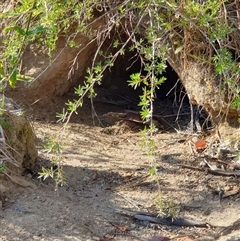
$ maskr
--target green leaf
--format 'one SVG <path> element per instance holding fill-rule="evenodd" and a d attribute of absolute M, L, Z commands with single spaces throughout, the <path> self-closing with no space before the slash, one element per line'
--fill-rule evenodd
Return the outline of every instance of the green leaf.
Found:
<path fill-rule="evenodd" d="M 17 81 L 17 72 L 15 68 L 12 72 L 12 73 L 9 79 L 9 85 L 13 88 L 14 88 Z"/>
<path fill-rule="evenodd" d="M 0 167 L 0 174 L 4 172 L 6 169 L 6 168 L 5 164 L 1 164 Z"/>
<path fill-rule="evenodd" d="M 134 73 L 130 75 L 130 79 L 132 79 L 127 81 L 129 83 L 128 85 L 135 88 L 133 89 L 136 89 L 141 82 L 141 74 L 139 73 Z"/>
<path fill-rule="evenodd" d="M 25 32 L 22 28 L 17 25 L 13 26 L 6 27 L 3 31 L 3 33 L 5 33 L 11 30 L 14 30 L 21 35 L 25 36 L 26 33 Z"/>
<path fill-rule="evenodd" d="M 152 176 L 156 173 L 156 170 L 154 166 L 153 166 L 149 169 L 148 173 L 151 177 Z"/>
<path fill-rule="evenodd" d="M 4 71 L 2 63 L 0 63 L 0 76 L 4 77 L 2 76 L 4 76 Z"/>
<path fill-rule="evenodd" d="M 117 48 L 119 44 L 119 43 L 118 39 L 116 39 L 113 44 L 113 48 Z"/>
<path fill-rule="evenodd" d="M 123 8 L 123 6 L 121 4 L 118 8 L 120 14 L 123 14 L 124 13 Z"/>
<path fill-rule="evenodd" d="M 27 36 L 29 36 L 34 35 L 39 33 L 44 32 L 48 29 L 44 27 L 40 25 L 41 26 L 37 26 L 33 28 L 27 32 Z"/>
<path fill-rule="evenodd" d="M 30 82 L 34 79 L 32 77 L 19 74 L 17 74 L 16 77 L 18 81 L 23 81 Z"/>

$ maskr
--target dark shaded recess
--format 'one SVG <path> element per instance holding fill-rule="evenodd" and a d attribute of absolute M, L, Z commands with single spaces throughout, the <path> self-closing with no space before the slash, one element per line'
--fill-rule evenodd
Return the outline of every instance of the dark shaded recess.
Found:
<path fill-rule="evenodd" d="M 163 100 L 168 99 L 172 101 L 176 101 L 178 102 L 182 100 L 182 98 L 184 98 L 183 101 L 187 103 L 189 102 L 186 92 L 177 74 L 169 64 L 167 62 L 167 67 L 163 75 L 166 79 L 164 83 L 160 85 L 158 89 L 156 90 L 156 94 L 158 99 Z"/>
<path fill-rule="evenodd" d="M 130 74 L 137 73 L 141 72 L 144 77 L 144 66 L 142 66 L 140 59 L 135 60 L 133 52 L 122 56 L 118 57 L 113 67 L 105 72 L 103 80 L 101 87 L 110 89 L 117 90 L 119 94 L 123 94 L 130 97 L 134 98 L 139 99 L 139 96 L 142 92 L 142 88 L 141 86 L 136 89 L 129 86 L 128 80 L 130 80 Z M 186 103 L 189 103 L 187 95 L 185 90 L 181 82 L 178 77 L 177 73 L 173 70 L 171 66 L 167 63 L 167 67 L 163 75 L 166 77 L 166 81 L 162 84 L 159 87 L 156 91 L 156 100 L 160 100 L 162 101 L 168 99 L 172 101 L 182 101 L 182 97 Z"/>
<path fill-rule="evenodd" d="M 162 75 L 166 77 L 165 82 L 158 87 L 155 92 L 154 109 L 154 115 L 163 116 L 164 122 L 171 127 L 183 129 L 188 126 L 188 124 L 192 118 L 189 100 L 185 90 L 177 74 L 167 62 L 167 67 Z M 144 67 L 139 59 L 136 59 L 136 54 L 132 52 L 128 52 L 123 56 L 119 56 L 116 60 L 113 67 L 105 71 L 102 81 L 102 83 L 99 87 L 100 90 L 104 88 L 106 94 L 105 99 L 110 98 L 111 100 L 117 100 L 121 99 L 131 101 L 122 106 L 123 109 L 127 109 L 139 112 L 140 108 L 138 105 L 139 101 L 139 95 L 142 95 L 142 87 L 140 86 L 135 89 L 129 86 L 130 74 L 141 72 L 144 77 Z M 195 118 L 196 114 L 201 108 L 195 107 L 193 109 Z M 203 124 L 206 118 L 205 113 L 200 124 Z M 200 118 L 202 115 L 197 114 Z"/>

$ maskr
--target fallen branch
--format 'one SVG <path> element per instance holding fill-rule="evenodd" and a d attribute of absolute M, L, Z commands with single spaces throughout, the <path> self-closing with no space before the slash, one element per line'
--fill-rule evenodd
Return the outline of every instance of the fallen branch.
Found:
<path fill-rule="evenodd" d="M 210 158 L 209 161 L 216 162 L 227 165 L 234 168 L 240 169 L 240 165 L 233 162 L 222 160 L 218 158 Z"/>
<path fill-rule="evenodd" d="M 112 209 L 113 209 L 118 213 L 125 215 L 130 216 L 140 221 L 149 221 L 147 222 L 158 224 L 172 226 L 176 226 L 195 227 L 200 227 L 204 228 L 211 227 L 218 227 L 220 226 L 216 226 L 208 224 L 208 223 L 197 220 L 188 219 L 186 218 L 182 218 L 172 219 L 172 217 L 168 217 L 164 218 L 160 217 L 159 218 L 157 214 L 153 214 L 146 212 L 138 212 L 126 209 L 117 208 L 110 206 L 108 207 Z"/>

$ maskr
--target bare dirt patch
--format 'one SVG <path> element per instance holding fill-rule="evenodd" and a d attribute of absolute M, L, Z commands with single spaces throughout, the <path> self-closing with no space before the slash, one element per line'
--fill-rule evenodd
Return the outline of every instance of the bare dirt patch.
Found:
<path fill-rule="evenodd" d="M 239 226 L 235 225 L 220 238 L 218 234 L 221 229 L 213 226 L 229 226 L 240 218 L 240 193 L 221 199 L 215 190 L 239 186 L 239 177 L 215 175 L 203 171 L 184 168 L 180 165 L 189 165 L 201 168 L 199 161 L 190 151 L 188 138 L 181 133 L 169 132 L 161 128 L 154 137 L 157 144 L 157 167 L 161 177 L 161 187 L 164 198 L 181 204 L 181 216 L 190 217 L 211 224 L 207 227 L 185 227 L 161 225 L 154 225 L 144 222 L 140 222 L 133 218 L 116 212 L 116 208 L 126 208 L 137 211 L 153 211 L 152 200 L 159 192 L 155 180 L 147 175 L 149 168 L 149 159 L 144 149 L 139 146 L 140 139 L 138 131 L 143 126 L 139 123 L 114 118 L 105 114 L 111 112 L 124 112 L 123 107 L 109 103 L 96 103 L 96 109 L 99 117 L 104 126 L 93 126 L 90 104 L 86 103 L 76 116 L 72 118 L 70 130 L 64 138 L 65 145 L 63 154 L 65 171 L 68 185 L 59 188 L 58 194 L 54 192 L 54 183 L 50 180 L 40 181 L 34 171 L 27 173 L 25 178 L 36 187 L 18 187 L 4 199 L 4 203 L 0 215 L 1 226 L 0 240 L 105 240 L 133 240 L 155 241 L 164 240 L 240 240 Z M 24 106 L 26 113 L 34 128 L 37 138 L 36 142 L 39 152 L 39 165 L 47 163 L 41 144 L 49 137 L 54 137 L 62 126 L 56 123 L 55 112 L 61 110 L 67 98 L 62 96 L 46 104 L 37 103 L 33 105 L 19 98 L 19 102 Z"/>

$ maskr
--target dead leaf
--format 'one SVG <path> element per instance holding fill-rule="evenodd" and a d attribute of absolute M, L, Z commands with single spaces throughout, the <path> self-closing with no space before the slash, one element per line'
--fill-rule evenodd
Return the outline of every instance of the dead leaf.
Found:
<path fill-rule="evenodd" d="M 124 232 L 128 231 L 128 228 L 125 226 L 117 226 L 116 228 L 122 232 Z"/>
<path fill-rule="evenodd" d="M 203 151 L 206 147 L 206 142 L 203 140 L 201 139 L 199 140 L 194 143 L 195 145 L 196 150 L 199 151 Z"/>
<path fill-rule="evenodd" d="M 108 221 L 110 224 L 120 231 L 123 232 L 129 231 L 129 229 L 125 226 L 119 225 L 112 222 Z"/>

